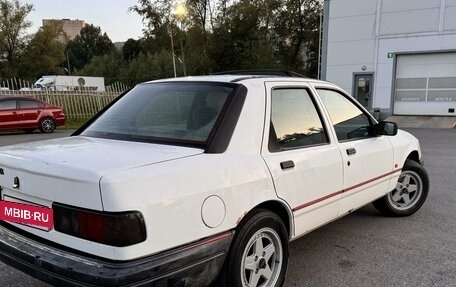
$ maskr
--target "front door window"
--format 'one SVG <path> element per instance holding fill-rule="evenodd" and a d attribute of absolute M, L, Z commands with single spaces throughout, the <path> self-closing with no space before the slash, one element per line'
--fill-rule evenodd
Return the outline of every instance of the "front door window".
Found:
<path fill-rule="evenodd" d="M 371 136 L 372 123 L 369 117 L 359 108 L 346 97 L 338 92 L 330 90 L 318 89 L 318 92 L 329 114 L 337 136 L 339 141 L 343 141 L 367 138 Z"/>

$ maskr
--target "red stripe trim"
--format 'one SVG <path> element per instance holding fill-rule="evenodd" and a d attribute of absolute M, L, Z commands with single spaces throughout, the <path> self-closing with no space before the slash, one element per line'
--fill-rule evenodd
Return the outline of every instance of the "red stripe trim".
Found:
<path fill-rule="evenodd" d="M 349 187 L 344 190 L 344 192 L 346 192 L 359 187 L 370 183 L 382 178 L 393 174 L 403 169 L 397 169 L 395 170 L 394 170 L 385 174 L 381 175 L 366 181 L 360 183 L 353 186 Z"/>
<path fill-rule="evenodd" d="M 402 170 L 402 168 L 400 168 L 376 177 L 371 179 L 352 186 L 340 191 L 335 192 L 325 196 L 295 207 L 292 211 L 294 212 L 299 210 L 310 206 L 320 202 L 349 191 L 357 188 L 375 181 L 388 176 L 396 173 Z"/>
<path fill-rule="evenodd" d="M 325 200 L 343 193 L 344 191 L 345 190 L 341 190 L 323 197 L 298 206 L 293 209 L 293 213 L 294 212 L 296 211 L 312 205 Z"/>
<path fill-rule="evenodd" d="M 191 244 L 185 247 L 184 250 L 187 250 L 192 249 L 197 247 L 215 242 L 228 237 L 232 235 L 232 234 L 231 230 L 230 232 L 226 232 L 212 237 L 207 238 L 201 241 L 199 241 L 193 244 Z"/>

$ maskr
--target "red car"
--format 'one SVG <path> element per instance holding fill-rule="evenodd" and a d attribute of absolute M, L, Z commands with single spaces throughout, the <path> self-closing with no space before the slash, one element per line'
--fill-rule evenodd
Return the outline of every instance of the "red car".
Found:
<path fill-rule="evenodd" d="M 37 99 L 21 97 L 6 97 L 4 98 L 0 98 L 0 130 L 22 130 L 26 132 L 31 132 L 36 129 L 40 129 L 44 133 L 52 133 L 57 126 L 61 126 L 65 124 L 65 116 L 64 109 L 60 107 L 52 105 Z"/>

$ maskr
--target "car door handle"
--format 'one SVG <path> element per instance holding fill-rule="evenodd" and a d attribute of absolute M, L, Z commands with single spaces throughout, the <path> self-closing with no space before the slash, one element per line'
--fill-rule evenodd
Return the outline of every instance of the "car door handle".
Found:
<path fill-rule="evenodd" d="M 287 161 L 285 161 L 280 163 L 281 168 L 282 170 L 292 168 L 296 167 L 295 166 L 294 162 L 291 160 Z"/>
<path fill-rule="evenodd" d="M 354 148 L 348 148 L 347 150 L 346 148 L 347 155 L 351 155 L 356 154 L 356 149 Z"/>

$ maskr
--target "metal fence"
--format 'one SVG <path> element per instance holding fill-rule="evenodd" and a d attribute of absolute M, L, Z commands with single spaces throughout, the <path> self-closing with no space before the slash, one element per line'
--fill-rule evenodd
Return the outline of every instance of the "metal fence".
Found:
<path fill-rule="evenodd" d="M 2 81 L 0 83 L 0 89 L 5 90 L 18 90 L 22 88 L 29 88 L 33 86 L 33 82 L 28 81 L 16 78 L 11 78 L 9 79 L 2 79 Z"/>
<path fill-rule="evenodd" d="M 34 82 L 32 82 L 16 78 L 11 78 L 9 79 L 2 79 L 0 82 L 0 90 L 3 91 L 7 90 L 6 91 L 10 90 L 13 91 L 17 91 L 23 88 L 32 89 L 34 84 Z M 104 87 L 106 92 L 117 93 L 121 94 L 120 93 L 130 88 L 126 85 L 120 82 L 115 82 L 111 84 Z"/>
<path fill-rule="evenodd" d="M 111 92 L 101 92 L 79 91 L 22 91 L 0 90 L 0 98 L 11 96 L 21 96 L 39 99 L 51 104 L 62 107 L 64 108 L 68 119 L 81 119 L 88 118 L 94 115 L 102 109 L 121 94 L 121 91 Z"/>

